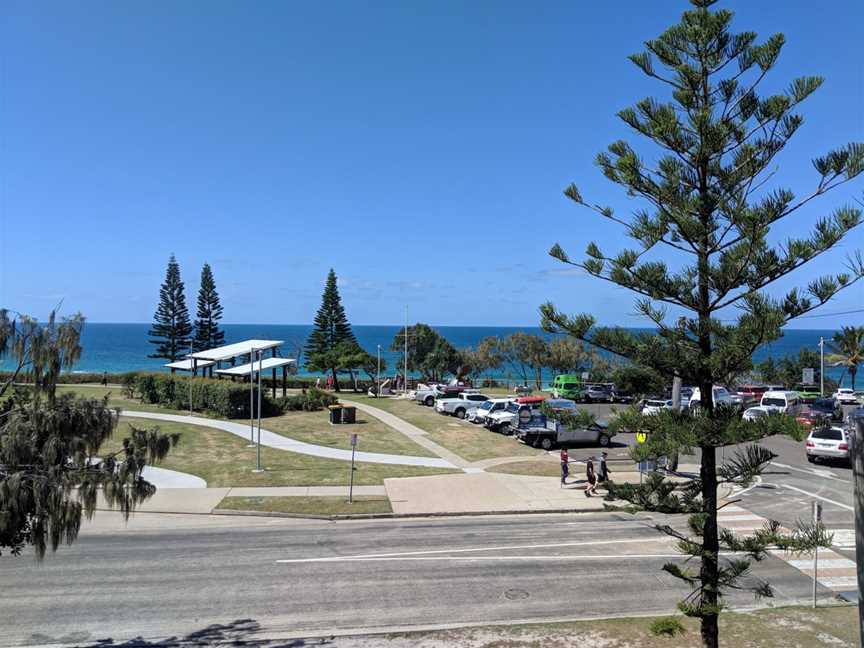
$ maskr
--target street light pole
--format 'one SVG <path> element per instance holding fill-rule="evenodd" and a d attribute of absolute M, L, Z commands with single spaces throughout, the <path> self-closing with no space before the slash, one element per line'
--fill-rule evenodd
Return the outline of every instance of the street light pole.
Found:
<path fill-rule="evenodd" d="M 250 439 L 247 447 L 254 447 L 254 360 L 255 348 L 250 348 L 249 363 L 250 405 Z"/>
<path fill-rule="evenodd" d="M 820 337 L 819 347 L 820 349 L 820 396 L 824 397 L 824 337 Z"/>
<path fill-rule="evenodd" d="M 405 329 L 404 352 L 404 368 L 403 393 L 407 395 L 408 365 L 408 307 L 406 304 L 405 311 Z"/>
<path fill-rule="evenodd" d="M 263 350 L 258 350 L 258 404 L 258 420 L 257 443 L 257 465 L 256 472 L 263 472 L 263 469 L 261 465 L 261 440 L 262 394 Z"/>
<path fill-rule="evenodd" d="M 380 397 L 381 385 L 380 381 L 381 361 L 381 346 L 379 343 L 377 346 L 377 360 L 376 383 L 376 398 Z"/>

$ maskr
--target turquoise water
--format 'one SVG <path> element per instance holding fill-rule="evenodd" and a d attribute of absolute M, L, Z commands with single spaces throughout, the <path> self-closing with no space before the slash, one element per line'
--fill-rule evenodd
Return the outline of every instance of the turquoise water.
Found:
<path fill-rule="evenodd" d="M 82 334 L 83 355 L 73 370 L 81 372 L 104 372 L 114 373 L 136 370 L 161 370 L 164 360 L 147 358 L 154 348 L 148 341 L 149 324 L 127 324 L 87 323 Z M 311 329 L 310 325 L 276 325 L 233 324 L 225 325 L 226 343 L 236 342 L 251 338 L 285 340 L 282 356 L 295 357 Z M 758 350 L 754 358 L 757 362 L 770 355 L 777 357 L 796 353 L 802 346 L 817 350 L 820 336 L 830 338 L 834 330 L 789 330 L 781 339 Z M 520 330 L 543 335 L 538 327 L 449 327 L 445 326 L 435 328 L 457 348 L 474 346 L 483 338 L 489 336 L 503 337 Z M 354 326 L 353 330 L 361 346 L 374 355 L 380 343 L 390 373 L 399 354 L 388 351 L 395 335 L 402 329 L 398 326 Z M 826 375 L 838 379 L 843 370 L 839 368 L 826 368 Z M 4 362 L 0 368 L 9 368 Z"/>

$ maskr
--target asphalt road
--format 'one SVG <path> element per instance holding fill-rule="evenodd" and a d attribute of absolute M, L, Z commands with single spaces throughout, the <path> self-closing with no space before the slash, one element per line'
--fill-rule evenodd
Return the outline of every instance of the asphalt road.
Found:
<path fill-rule="evenodd" d="M 277 518 L 138 514 L 127 526 L 114 514 L 100 513 L 83 530 L 78 542 L 36 564 L 32 557 L 0 556 L 0 647 L 55 642 L 91 646 L 98 640 L 122 641 L 139 635 L 149 638 L 198 633 L 209 626 L 218 636 L 233 626 L 256 636 L 287 637 L 325 635 L 337 631 L 378 629 L 671 612 L 686 590 L 660 567 L 677 556 L 670 539 L 651 528 L 648 515 L 598 514 L 509 516 L 328 522 Z M 802 444 L 780 438 L 763 442 L 780 456 L 760 484 L 739 495 L 739 505 L 757 514 L 781 520 L 787 527 L 808 516 L 813 498 L 821 498 L 826 525 L 834 530 L 853 528 L 851 470 L 842 466 L 812 466 L 805 461 Z M 808 600 L 812 580 L 778 558 L 772 557 L 754 566 L 754 573 L 774 585 L 777 604 Z M 753 597 L 743 593 L 729 598 L 732 605 L 753 605 Z M 683 526 L 683 518 L 653 517 Z M 834 597 L 830 591 L 819 588 L 823 600 Z M 631 435 L 623 435 L 622 453 Z"/>

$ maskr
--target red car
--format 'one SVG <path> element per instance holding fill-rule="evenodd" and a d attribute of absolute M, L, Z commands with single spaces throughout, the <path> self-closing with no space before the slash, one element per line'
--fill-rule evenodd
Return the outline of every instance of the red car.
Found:
<path fill-rule="evenodd" d="M 755 384 L 747 384 L 739 386 L 737 394 L 742 400 L 745 408 L 754 403 L 757 403 L 761 400 L 762 396 L 768 389 L 767 385 Z"/>

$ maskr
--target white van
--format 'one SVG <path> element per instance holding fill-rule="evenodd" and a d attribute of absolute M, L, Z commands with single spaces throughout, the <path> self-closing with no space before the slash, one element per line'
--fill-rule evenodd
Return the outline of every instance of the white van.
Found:
<path fill-rule="evenodd" d="M 779 412 L 794 416 L 800 412 L 802 406 L 801 405 L 800 395 L 796 392 L 790 391 L 766 391 L 763 395 L 760 402 L 760 406 L 770 410 Z"/>

